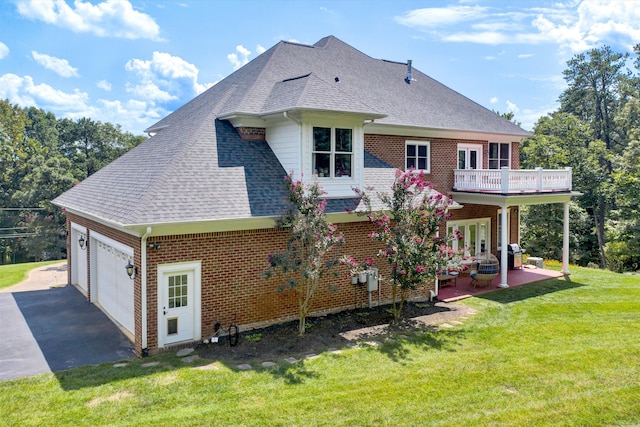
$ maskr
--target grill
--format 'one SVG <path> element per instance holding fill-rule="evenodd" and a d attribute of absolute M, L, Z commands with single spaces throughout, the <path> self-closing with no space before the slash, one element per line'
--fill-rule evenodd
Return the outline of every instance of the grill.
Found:
<path fill-rule="evenodd" d="M 508 269 L 513 270 L 518 268 L 522 268 L 522 257 L 523 251 L 516 242 L 508 245 Z"/>

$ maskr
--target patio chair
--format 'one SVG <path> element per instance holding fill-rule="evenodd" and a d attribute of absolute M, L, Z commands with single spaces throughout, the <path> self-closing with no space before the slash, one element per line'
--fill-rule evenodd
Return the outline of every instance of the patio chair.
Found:
<path fill-rule="evenodd" d="M 493 279 L 497 278 L 499 271 L 499 263 L 496 257 L 490 254 L 485 257 L 482 260 L 479 256 L 478 261 L 477 270 L 471 270 L 470 276 L 472 279 L 471 284 L 475 289 L 480 283 L 484 283 L 485 287 L 491 285 Z"/>

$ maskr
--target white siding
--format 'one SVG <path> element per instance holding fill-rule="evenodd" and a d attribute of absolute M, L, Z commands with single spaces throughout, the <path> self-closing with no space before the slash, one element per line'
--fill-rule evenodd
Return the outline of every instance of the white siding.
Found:
<path fill-rule="evenodd" d="M 270 147 L 287 173 L 293 170 L 298 179 L 301 168 L 301 135 L 300 126 L 290 120 L 285 121 L 279 121 L 271 124 L 266 129 L 266 139 Z"/>

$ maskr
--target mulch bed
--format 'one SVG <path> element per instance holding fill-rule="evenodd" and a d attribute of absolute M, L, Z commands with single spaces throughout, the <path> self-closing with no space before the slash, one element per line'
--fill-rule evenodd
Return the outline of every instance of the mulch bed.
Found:
<path fill-rule="evenodd" d="M 228 335 L 221 336 L 216 344 L 201 344 L 197 350 L 202 358 L 224 361 L 245 362 L 256 360 L 266 361 L 291 357 L 299 357 L 311 354 L 318 354 L 328 350 L 344 348 L 350 343 L 367 340 L 378 340 L 383 337 L 406 332 L 406 331 L 440 324 L 469 314 L 470 308 L 460 303 L 421 303 L 407 302 L 403 310 L 403 320 L 392 325 L 391 305 L 387 305 L 376 307 L 351 310 L 319 317 L 307 317 L 307 329 L 304 336 L 298 336 L 298 320 L 259 329 L 240 332 L 237 345 L 231 347 Z"/>

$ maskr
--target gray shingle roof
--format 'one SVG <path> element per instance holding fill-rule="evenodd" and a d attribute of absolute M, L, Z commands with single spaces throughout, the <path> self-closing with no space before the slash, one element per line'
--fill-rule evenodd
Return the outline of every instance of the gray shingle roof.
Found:
<path fill-rule="evenodd" d="M 159 133 L 54 200 L 55 204 L 123 226 L 279 215 L 283 201 L 282 177 L 286 174 L 265 141 L 243 142 L 229 122 L 218 118 L 234 114 L 264 115 L 291 109 L 329 110 L 356 113 L 378 119 L 376 123 L 433 128 L 487 132 L 526 137 L 527 132 L 414 69 L 412 84 L 405 84 L 406 64 L 373 59 L 330 35 L 312 46 L 281 42 L 148 129 Z M 389 167 L 373 157 L 365 157 L 365 181 L 388 181 Z M 331 210 L 337 211 L 353 201 L 331 202 Z"/>

